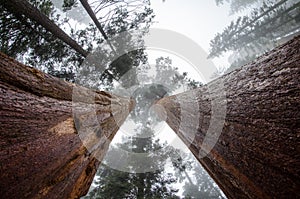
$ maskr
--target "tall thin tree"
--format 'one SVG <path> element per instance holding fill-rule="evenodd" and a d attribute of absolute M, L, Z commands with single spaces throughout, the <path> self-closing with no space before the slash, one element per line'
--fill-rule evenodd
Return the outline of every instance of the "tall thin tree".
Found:
<path fill-rule="evenodd" d="M 87 0 L 80 0 L 80 1 L 82 5 L 85 9 L 86 11 L 89 15 L 100 32 L 104 38 L 108 43 L 112 51 L 116 54 L 117 54 L 114 48 L 110 42 L 109 42 L 107 34 L 105 33 L 100 23 L 92 9 L 89 4 Z"/>
<path fill-rule="evenodd" d="M 50 19 L 45 15 L 38 10 L 37 8 L 32 5 L 26 0 L 10 0 L 8 1 L 4 0 L 0 0 L 0 3 L 13 13 L 18 14 L 22 14 L 29 18 L 30 19 L 37 22 L 47 30 L 70 46 L 72 48 L 85 57 L 88 55 L 88 52 L 83 49 L 80 45 L 67 34 L 57 25 Z"/>

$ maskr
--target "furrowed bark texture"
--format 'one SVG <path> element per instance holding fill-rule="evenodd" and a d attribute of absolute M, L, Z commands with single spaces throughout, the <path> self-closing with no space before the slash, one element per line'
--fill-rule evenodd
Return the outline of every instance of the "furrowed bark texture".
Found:
<path fill-rule="evenodd" d="M 108 148 L 109 144 L 119 127 L 133 107 L 133 102 L 129 99 L 115 96 L 105 92 L 91 90 L 65 82 L 37 70 L 23 65 L 0 53 L 0 171 L 0 192 L 1 198 L 78 198 L 82 195 L 86 194 L 100 163 Z"/>
<path fill-rule="evenodd" d="M 214 81 L 200 88 L 180 94 L 161 99 L 157 104 L 163 107 L 167 118 L 166 121 L 169 125 L 188 146 L 198 160 L 202 164 L 224 192 L 228 198 L 299 198 L 300 176 L 300 58 L 300 37 L 298 36 L 285 44 L 262 56 L 257 60 Z M 203 143 L 208 129 L 212 128 L 219 123 L 223 125 L 222 118 L 215 114 L 212 118 L 212 101 L 216 101 L 214 109 L 216 114 L 227 103 L 225 122 L 221 129 L 221 133 L 214 147 L 206 157 L 201 158 L 202 150 L 206 147 Z M 188 122 L 182 123 L 182 116 L 192 117 L 188 121 L 195 119 L 199 121 L 196 127 Z M 189 106 L 182 106 L 193 102 L 199 104 L 199 110 L 192 110 Z M 227 96 L 222 99 L 219 95 L 225 91 Z M 191 136 L 193 129 L 197 129 L 195 134 Z M 199 117 L 195 118 L 196 111 Z M 224 87 L 220 86 L 223 82 Z M 211 120 L 215 121 L 210 124 Z"/>

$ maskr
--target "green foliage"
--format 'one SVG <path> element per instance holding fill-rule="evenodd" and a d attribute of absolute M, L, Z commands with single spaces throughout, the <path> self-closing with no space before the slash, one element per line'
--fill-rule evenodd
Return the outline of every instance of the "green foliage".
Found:
<path fill-rule="evenodd" d="M 195 158 L 190 154 L 186 154 L 179 150 L 161 143 L 157 140 L 153 140 L 154 139 L 150 137 L 145 138 L 132 138 L 112 148 L 108 153 L 109 156 L 120 154 L 122 149 L 129 152 L 148 154 L 149 158 L 153 156 L 152 151 L 161 151 L 157 155 L 162 158 L 153 158 L 153 165 L 160 165 L 158 170 L 150 172 L 138 173 L 136 171 L 137 166 L 136 162 L 137 160 L 126 157 L 127 162 L 120 162 L 120 164 L 125 165 L 132 172 L 126 172 L 113 169 L 106 165 L 111 165 L 109 164 L 102 164 L 98 170 L 94 182 L 94 186 L 89 192 L 87 196 L 83 197 L 85 199 L 100 198 L 98 199 L 111 198 L 113 199 L 118 198 L 138 198 L 136 199 L 145 198 L 170 198 L 177 199 L 182 198 L 189 199 L 208 198 L 220 199 L 224 198 L 224 195 Z M 184 198 L 177 195 L 179 190 L 174 188 L 176 183 L 182 183 L 183 194 Z M 166 163 L 168 158 L 170 158 L 173 167 L 169 168 L 166 170 L 164 166 Z M 152 133 L 150 129 L 143 128 L 142 132 L 148 135 Z"/>
<path fill-rule="evenodd" d="M 188 178 L 190 177 L 188 175 L 192 176 L 194 180 L 193 181 L 195 182 L 187 181 L 186 181 L 184 186 L 183 187 L 184 191 L 183 194 L 185 197 L 185 199 L 196 199 L 200 198 L 211 199 L 220 199 L 224 198 L 224 194 L 222 194 L 220 190 L 212 179 L 208 174 L 201 166 L 192 156 L 191 154 L 185 156 L 187 160 L 183 160 L 182 162 L 187 162 L 185 161 L 190 160 L 190 163 L 189 172 L 183 172 L 184 176 Z"/>
<path fill-rule="evenodd" d="M 142 45 L 136 50 L 130 52 L 126 52 L 126 49 L 135 48 L 133 47 L 134 43 L 130 34 L 123 32 L 135 29 L 135 30 L 139 29 L 140 34 L 140 38 L 147 32 L 154 16 L 153 10 L 149 8 L 149 1 L 143 0 L 125 2 L 124 0 L 117 0 L 115 1 L 99 1 L 95 2 L 91 5 L 98 17 L 99 22 L 103 27 L 104 31 L 109 38 L 113 38 L 118 37 L 118 39 L 112 39 L 109 44 L 112 51 L 110 52 L 104 49 L 98 48 L 94 51 L 93 56 L 97 57 L 100 63 L 101 67 L 94 67 L 93 70 L 88 69 L 93 78 L 88 75 L 82 80 L 80 80 L 80 83 L 84 83 L 85 86 L 98 89 L 100 88 L 109 90 L 114 87 L 114 82 L 118 82 L 122 84 L 123 87 L 128 88 L 137 83 L 137 79 L 136 74 L 139 66 L 147 62 L 147 58 Z M 99 45 L 104 42 L 103 41 L 97 41 L 98 46 Z M 94 77 L 97 76 L 101 78 L 95 80 Z M 113 57 L 117 54 L 122 56 L 118 57 Z M 80 71 L 81 74 L 88 71 Z M 116 36 L 121 33 L 122 37 Z M 91 36 L 90 38 L 95 38 L 95 36 Z M 92 79 L 94 81 L 88 81 Z M 127 9 L 132 8 L 134 9 Z"/>
<path fill-rule="evenodd" d="M 78 4 L 77 0 L 64 0 L 63 3 L 63 7 L 62 5 L 63 9 L 64 12 L 71 10 L 73 7 L 77 7 L 78 5 Z"/>
<path fill-rule="evenodd" d="M 129 173 L 124 172 L 112 169 L 102 164 L 99 168 L 96 175 L 97 176 L 97 180 L 95 181 L 94 179 L 94 181 L 96 188 L 92 189 L 87 196 L 83 197 L 85 199 L 90 199 L 94 198 L 101 199 L 117 198 L 121 199 L 125 198 L 130 195 L 130 190 L 134 188 L 133 187 L 132 184 L 127 180 L 131 179 L 131 174 Z"/>
<path fill-rule="evenodd" d="M 121 32 L 133 29 L 140 29 L 138 30 L 146 29 L 149 27 L 154 17 L 153 11 L 150 7 L 150 0 L 131 0 L 127 1 L 123 0 L 114 0 L 112 1 L 100 1 L 94 2 L 92 6 L 94 8 L 94 12 L 100 17 L 98 19 L 103 26 L 103 28 L 108 35 L 114 35 Z"/>
<path fill-rule="evenodd" d="M 1 25 L 0 30 L 0 39 L 1 43 L 0 50 L 26 64 L 34 66 L 56 76 L 63 78 L 67 80 L 74 81 L 77 72 L 84 59 L 82 56 L 77 53 L 62 41 L 59 40 L 34 21 L 28 19 L 22 15 L 17 15 L 13 14 L 4 8 L 1 3 L 0 8 L 1 11 L 0 18 Z M 32 4 L 61 27 L 69 26 L 70 35 L 76 42 L 86 50 L 90 52 L 100 44 L 104 42 L 104 40 L 96 28 L 93 24 L 89 24 L 85 28 L 77 30 L 70 26 L 69 22 L 69 18 L 61 18 L 54 8 L 51 0 L 30 0 L 31 5 Z M 104 29 L 108 34 L 111 37 L 120 32 L 139 27 L 144 23 L 147 28 L 153 17 L 153 12 L 145 5 L 145 12 L 141 10 L 135 12 L 122 9 L 118 6 L 113 9 L 109 7 L 115 5 L 110 1 L 102 1 L 104 7 L 112 10 L 112 16 L 106 18 L 109 22 Z M 137 50 L 119 58 L 109 66 L 104 66 L 107 68 L 97 81 L 101 81 L 107 85 L 111 85 L 114 79 L 119 79 L 122 74 L 135 67 L 141 62 L 145 61 L 145 56 L 142 50 Z M 63 10 L 70 12 L 77 7 L 79 1 L 73 0 L 64 0 L 63 5 Z M 101 53 L 108 54 L 106 60 L 110 56 L 105 49 L 100 49 Z M 117 49 L 125 43 L 115 44 Z M 130 85 L 135 82 L 125 82 Z M 127 39 L 125 39 L 127 43 L 131 42 Z M 122 0 L 118 3 L 124 3 Z"/>
<path fill-rule="evenodd" d="M 236 20 L 231 22 L 229 26 L 226 27 L 222 33 L 218 33 L 210 43 L 211 48 L 209 58 L 219 57 L 224 53 L 228 51 L 234 51 L 235 55 L 233 57 L 235 61 L 230 68 L 235 68 L 254 59 L 254 58 L 275 47 L 281 39 L 294 32 L 299 32 L 299 23 L 298 19 L 300 10 L 300 2 L 296 2 L 287 0 L 278 1 L 266 1 L 258 8 L 253 8 L 251 14 L 247 16 L 240 17 Z"/>
<path fill-rule="evenodd" d="M 164 168 L 166 161 L 165 154 L 160 154 L 161 158 L 152 160 L 154 161 L 150 164 L 159 165 L 160 169 L 150 172 L 138 173 L 136 169 L 138 169 L 136 159 L 130 159 L 127 166 L 130 170 L 130 173 L 116 170 L 108 167 L 103 164 L 100 167 L 97 173 L 97 177 L 95 181 L 96 187 L 90 191 L 88 195 L 85 198 L 131 198 L 171 198 L 175 199 L 180 198 L 175 194 L 179 191 L 171 186 L 177 181 L 171 174 L 166 172 Z M 154 133 L 150 128 L 142 128 L 140 131 L 140 137 L 142 133 L 149 136 L 143 138 L 139 137 L 134 137 L 115 147 L 107 155 L 111 155 L 120 153 L 119 150 L 123 150 L 135 153 L 148 154 L 145 156 L 151 157 L 153 152 L 161 151 L 167 144 L 160 144 L 158 140 L 153 140 L 153 137 L 148 135 L 150 135 Z"/>
<path fill-rule="evenodd" d="M 225 1 L 223 0 L 215 0 L 215 1 L 217 5 L 218 6 L 222 5 L 226 2 L 226 3 L 230 3 L 230 10 L 231 8 L 230 13 L 233 14 L 239 12 L 246 9 L 247 8 L 259 1 L 260 0 L 225 0 Z"/>
<path fill-rule="evenodd" d="M 156 66 L 155 64 L 156 70 L 156 74 L 155 81 L 161 82 L 165 82 L 168 87 L 169 90 L 170 88 L 170 91 L 174 91 L 182 87 L 186 87 L 185 88 L 184 90 L 188 90 L 196 88 L 202 86 L 202 83 L 198 81 L 188 78 L 188 74 L 187 72 L 183 72 L 182 74 L 178 71 L 178 67 L 172 65 L 172 60 L 168 57 L 160 57 L 156 59 Z"/>
<path fill-rule="evenodd" d="M 0 6 L 0 46 L 0 50 L 8 55 L 18 59 L 26 64 L 34 66 L 39 66 L 39 68 L 53 75 L 64 73 L 64 76 L 69 76 L 69 79 L 74 76 L 75 66 L 79 65 L 84 59 L 77 53 L 62 41 L 53 36 L 53 35 L 44 28 L 36 23 L 36 22 L 29 19 L 22 15 L 13 14 L 1 5 Z M 56 23 L 62 25 L 66 21 L 61 21 L 59 15 L 56 15 L 51 1 L 47 0 L 38 1 L 33 0 L 29 1 L 44 14 L 50 18 Z"/>

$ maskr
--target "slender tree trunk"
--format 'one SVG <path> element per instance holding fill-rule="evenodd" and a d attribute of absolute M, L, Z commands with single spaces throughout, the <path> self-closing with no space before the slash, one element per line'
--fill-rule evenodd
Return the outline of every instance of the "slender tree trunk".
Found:
<path fill-rule="evenodd" d="M 78 198 L 87 192 L 98 166 L 106 152 L 109 144 L 119 127 L 133 107 L 133 102 L 129 99 L 115 96 L 105 92 L 93 91 L 58 79 L 34 69 L 23 65 L 0 53 L 0 175 L 0 192 L 1 198 Z"/>
<path fill-rule="evenodd" d="M 30 19 L 37 22 L 39 24 L 54 35 L 55 36 L 64 42 L 72 48 L 83 56 L 86 57 L 88 54 L 77 42 L 70 37 L 51 20 L 45 15 L 38 10 L 38 9 L 33 6 L 26 0 L 1 0 L 1 3 L 11 12 L 17 14 L 23 14 Z"/>
<path fill-rule="evenodd" d="M 85 9 L 86 11 L 89 15 L 95 24 L 98 29 L 101 33 L 105 40 L 109 39 L 108 38 L 101 25 L 93 11 L 89 4 L 87 0 L 80 0 L 80 1 L 82 5 Z"/>
<path fill-rule="evenodd" d="M 108 39 L 108 38 L 101 25 L 92 9 L 89 4 L 87 0 L 80 0 L 80 1 L 82 5 L 85 9 L 86 11 L 89 15 L 100 32 L 109 45 L 111 49 L 115 54 L 115 55 L 117 54 L 114 48 Z"/>
<path fill-rule="evenodd" d="M 207 85 L 191 91 L 161 99 L 157 104 L 164 108 L 168 124 L 189 147 L 191 151 L 229 198 L 299 198 L 300 176 L 300 86 L 300 38 L 299 36 L 261 57 L 254 62 L 223 76 Z M 203 152 L 209 144 L 214 142 L 208 138 L 213 138 L 216 126 L 223 123 L 220 110 L 227 104 L 224 127 L 222 124 L 221 133 L 210 153 L 202 159 Z M 199 104 L 199 110 L 192 110 L 192 103 Z M 198 120 L 198 127 L 188 121 Z M 184 124 L 182 120 L 184 116 L 189 118 Z M 219 97 L 225 90 L 226 98 Z M 213 129 L 209 135 L 208 129 Z"/>
<path fill-rule="evenodd" d="M 106 34 L 101 25 L 95 14 L 89 4 L 87 0 L 80 0 L 80 1 L 82 5 L 85 9 L 86 11 L 89 15 L 100 32 L 104 38 L 114 54 L 118 57 L 122 55 L 120 54 L 118 54 L 108 38 L 107 34 Z M 107 70 L 104 71 L 101 77 L 101 78 L 106 74 L 114 79 L 114 80 L 119 81 L 119 79 L 114 76 L 116 75 L 110 74 L 112 73 L 108 70 L 109 69 L 111 69 L 111 64 Z M 130 59 L 131 59 L 127 54 L 125 55 Z M 117 66 L 120 67 L 122 66 Z"/>
<path fill-rule="evenodd" d="M 188 180 L 188 182 L 189 182 L 191 186 L 195 186 L 190 177 L 185 169 L 183 171 Z"/>

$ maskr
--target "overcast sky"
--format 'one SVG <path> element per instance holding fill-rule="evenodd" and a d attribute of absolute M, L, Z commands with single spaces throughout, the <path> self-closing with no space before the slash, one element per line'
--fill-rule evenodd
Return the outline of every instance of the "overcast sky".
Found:
<path fill-rule="evenodd" d="M 185 1 L 179 0 L 167 0 L 164 2 L 156 0 L 151 0 L 151 8 L 153 8 L 156 15 L 155 20 L 156 22 L 152 27 L 166 28 L 183 34 L 189 37 L 199 44 L 205 49 L 209 49 L 209 42 L 217 32 L 221 32 L 229 23 L 233 17 L 228 17 L 229 9 L 227 4 L 217 7 L 214 0 L 189 0 Z"/>
<path fill-rule="evenodd" d="M 164 2 L 157 0 L 151 0 L 151 7 L 156 15 L 155 19 L 156 23 L 151 27 L 164 28 L 181 33 L 188 37 L 200 45 L 204 50 L 208 52 L 209 48 L 209 42 L 218 32 L 222 32 L 225 27 L 234 19 L 234 16 L 229 16 L 229 4 L 221 5 L 220 7 L 216 6 L 215 0 L 188 0 L 184 1 L 180 0 L 167 0 Z M 214 59 L 213 61 L 217 67 L 226 65 L 229 66 L 227 62 L 227 58 L 222 58 L 218 59 Z"/>

